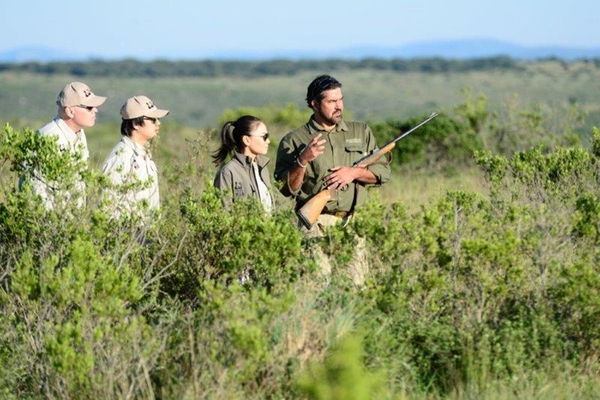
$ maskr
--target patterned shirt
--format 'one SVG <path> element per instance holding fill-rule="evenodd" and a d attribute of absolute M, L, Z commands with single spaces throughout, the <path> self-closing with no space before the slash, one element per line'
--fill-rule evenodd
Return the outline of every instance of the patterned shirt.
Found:
<path fill-rule="evenodd" d="M 85 182 L 77 170 L 73 171 L 75 175 L 56 180 L 50 180 L 40 171 L 32 171 L 30 183 L 34 192 L 40 196 L 44 205 L 48 209 L 54 209 L 58 201 L 62 201 L 64 206 L 67 202 L 71 204 L 75 198 L 76 205 L 81 208 L 85 205 L 85 191 L 86 187 Z M 45 125 L 37 131 L 38 134 L 47 137 L 56 138 L 56 143 L 61 153 L 68 152 L 75 157 L 72 159 L 79 162 L 78 166 L 86 168 L 89 157 L 89 153 L 85 133 L 83 129 L 76 133 L 67 125 L 65 121 L 57 116 L 54 120 Z M 25 182 L 26 178 L 21 176 L 19 184 L 21 187 Z"/>
<path fill-rule="evenodd" d="M 143 216 L 145 214 L 144 210 L 155 211 L 159 209 L 160 200 L 157 168 L 148 150 L 143 146 L 133 141 L 124 135 L 114 147 L 104 163 L 102 171 L 108 176 L 114 186 L 108 193 L 108 197 L 111 201 L 114 208 L 112 214 L 116 219 L 123 214 Z"/>

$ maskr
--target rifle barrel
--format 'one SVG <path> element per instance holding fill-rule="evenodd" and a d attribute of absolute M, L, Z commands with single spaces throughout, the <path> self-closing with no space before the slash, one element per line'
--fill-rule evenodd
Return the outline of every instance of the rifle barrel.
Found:
<path fill-rule="evenodd" d="M 406 132 L 398 136 L 386 144 L 381 148 L 376 149 L 369 154 L 363 157 L 357 161 L 353 163 L 353 166 L 357 166 L 363 161 L 382 149 L 384 149 L 388 146 L 397 142 L 408 135 L 421 126 L 427 123 L 434 118 L 438 116 L 437 112 L 433 112 L 428 118 Z"/>
<path fill-rule="evenodd" d="M 408 131 L 403 134 L 399 135 L 399 136 L 392 140 L 392 142 L 396 142 L 408 135 L 421 126 L 427 123 L 434 118 L 438 116 L 437 112 L 433 112 L 428 118 L 417 125 Z"/>

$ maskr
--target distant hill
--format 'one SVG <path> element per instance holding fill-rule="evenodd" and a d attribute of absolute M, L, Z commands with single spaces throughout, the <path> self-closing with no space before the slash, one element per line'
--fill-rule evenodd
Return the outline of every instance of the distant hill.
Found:
<path fill-rule="evenodd" d="M 219 52 L 203 54 L 158 54 L 141 57 L 133 55 L 129 58 L 145 61 L 158 59 L 177 60 L 204 60 L 202 59 L 257 61 L 280 59 L 299 60 L 314 59 L 318 60 L 334 58 L 351 59 L 378 58 L 384 59 L 401 58 L 407 59 L 424 58 L 469 59 L 505 56 L 518 60 L 533 60 L 545 58 L 555 58 L 567 61 L 584 58 L 600 58 L 600 48 L 585 48 L 558 46 L 525 46 L 493 39 L 466 39 L 464 40 L 442 40 L 415 42 L 393 47 L 375 46 L 356 46 L 343 49 L 328 51 L 295 50 L 275 51 L 250 51 L 246 50 Z M 100 55 L 82 55 L 72 54 L 55 49 L 43 47 L 27 47 L 0 52 L 0 62 L 7 63 L 19 63 L 33 61 L 41 62 L 64 61 L 113 60 L 118 58 L 104 57 Z"/>
<path fill-rule="evenodd" d="M 65 61 L 76 61 L 85 59 L 85 57 L 46 47 L 23 47 L 0 53 L 0 62 L 9 63 L 19 63 L 33 61 L 42 62 Z"/>

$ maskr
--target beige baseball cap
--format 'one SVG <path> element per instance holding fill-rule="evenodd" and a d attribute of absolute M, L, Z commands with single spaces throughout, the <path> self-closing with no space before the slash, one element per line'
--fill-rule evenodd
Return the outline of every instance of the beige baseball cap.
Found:
<path fill-rule="evenodd" d="M 140 95 L 128 99 L 121 108 L 120 113 L 123 120 L 132 119 L 144 116 L 152 118 L 161 118 L 169 114 L 169 110 L 158 109 L 148 97 Z"/>
<path fill-rule="evenodd" d="M 65 107 L 82 105 L 92 107 L 97 107 L 104 103 L 107 97 L 96 96 L 86 84 L 79 82 L 72 82 L 64 86 L 64 87 L 59 94 L 56 103 L 60 106 Z"/>

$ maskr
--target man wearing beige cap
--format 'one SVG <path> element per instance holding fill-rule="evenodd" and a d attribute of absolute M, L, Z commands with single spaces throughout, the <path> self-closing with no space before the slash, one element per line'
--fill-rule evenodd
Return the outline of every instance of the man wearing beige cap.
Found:
<path fill-rule="evenodd" d="M 57 116 L 50 122 L 38 130 L 38 134 L 48 137 L 55 137 L 61 153 L 68 152 L 86 168 L 89 154 L 84 128 L 91 127 L 95 124 L 98 107 L 105 102 L 106 97 L 96 96 L 86 84 L 79 82 L 70 82 L 61 90 L 56 101 L 58 108 Z M 78 207 L 82 207 L 85 202 L 85 182 L 79 177 L 64 177 L 64 181 L 51 181 L 45 178 L 40 171 L 29 171 L 30 180 L 33 191 L 41 197 L 43 203 L 48 210 L 54 208 L 59 197 L 67 202 L 76 201 Z M 27 179 L 22 175 L 19 183 L 21 188 Z"/>
<path fill-rule="evenodd" d="M 112 150 L 104 163 L 103 171 L 110 179 L 114 186 L 108 193 L 109 205 L 112 209 L 112 217 L 117 218 L 124 214 L 128 216 L 142 217 L 158 209 L 160 203 L 157 168 L 148 149 L 149 142 L 159 134 L 160 119 L 168 114 L 169 110 L 158 109 L 147 96 L 136 96 L 127 100 L 121 108 L 120 113 L 122 118 L 121 131 L 122 137 Z"/>

